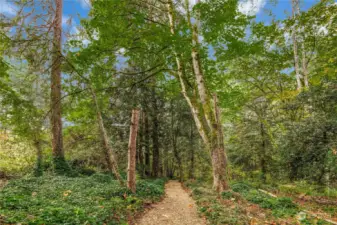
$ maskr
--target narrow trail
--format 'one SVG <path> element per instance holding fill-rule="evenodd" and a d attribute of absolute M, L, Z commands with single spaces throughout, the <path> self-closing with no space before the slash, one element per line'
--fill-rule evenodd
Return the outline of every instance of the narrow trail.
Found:
<path fill-rule="evenodd" d="M 169 181 L 166 185 L 165 189 L 166 191 L 166 196 L 164 200 L 154 205 L 154 207 L 144 214 L 136 223 L 136 225 L 205 225 L 206 221 L 198 216 L 196 206 L 193 200 L 183 188 L 182 188 L 180 183 L 176 181 Z"/>

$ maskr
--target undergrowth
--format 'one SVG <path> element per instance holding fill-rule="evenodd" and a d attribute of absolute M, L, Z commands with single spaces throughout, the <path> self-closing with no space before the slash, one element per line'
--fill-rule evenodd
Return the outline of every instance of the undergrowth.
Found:
<path fill-rule="evenodd" d="M 188 181 L 184 184 L 189 188 L 190 188 L 192 192 L 192 196 L 196 201 L 198 207 L 198 211 L 201 216 L 206 217 L 210 224 L 214 225 L 227 224 L 231 224 L 235 225 L 246 224 L 249 220 L 240 204 L 230 200 L 230 206 L 225 206 L 223 202 L 219 201 L 218 197 L 216 192 L 211 189 L 210 186 L 205 183 L 198 181 Z"/>
<path fill-rule="evenodd" d="M 144 203 L 159 200 L 164 193 L 164 185 L 165 181 L 163 179 L 151 180 L 141 180 L 137 182 L 137 194 L 131 194 L 125 187 L 121 187 L 117 181 L 113 180 L 111 176 L 102 174 L 95 174 L 89 177 L 71 177 L 57 176 L 29 177 L 11 181 L 4 189 L 0 191 L 0 224 L 66 224 L 70 225 L 74 224 L 126 224 L 129 217 L 141 210 Z"/>
<path fill-rule="evenodd" d="M 233 225 L 246 224 L 303 224 L 308 225 L 312 224 L 321 225 L 328 224 L 322 220 L 316 219 L 301 211 L 301 208 L 290 199 L 292 198 L 283 197 L 275 198 L 258 190 L 258 189 L 247 183 L 243 182 L 231 183 L 231 190 L 223 192 L 219 195 L 211 189 L 211 186 L 205 182 L 197 181 L 188 181 L 184 184 L 191 189 L 192 196 L 196 201 L 199 213 L 208 219 L 209 223 L 213 225 L 222 224 L 229 224 Z"/>
<path fill-rule="evenodd" d="M 239 193 L 247 200 L 258 205 L 262 208 L 268 209 L 272 210 L 273 215 L 277 217 L 293 216 L 299 212 L 298 206 L 289 198 L 283 197 L 279 198 L 275 198 L 256 189 L 247 184 L 243 183 L 237 183 L 232 185 L 232 190 Z"/>

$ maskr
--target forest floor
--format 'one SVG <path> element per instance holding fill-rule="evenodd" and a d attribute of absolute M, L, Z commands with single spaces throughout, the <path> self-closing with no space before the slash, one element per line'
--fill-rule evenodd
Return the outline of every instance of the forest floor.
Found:
<path fill-rule="evenodd" d="M 197 213 L 197 207 L 193 199 L 189 195 L 182 187 L 180 182 L 175 181 L 169 181 L 166 185 L 165 189 L 166 193 L 166 197 L 160 202 L 154 205 L 149 211 L 145 212 L 143 216 L 136 223 L 136 225 L 155 225 L 159 224 L 164 225 L 182 225 L 180 224 L 189 225 L 202 225 L 206 224 L 206 220 L 199 217 Z"/>
<path fill-rule="evenodd" d="M 6 185 L 7 184 L 7 180 L 3 179 L 0 179 L 0 189 Z"/>

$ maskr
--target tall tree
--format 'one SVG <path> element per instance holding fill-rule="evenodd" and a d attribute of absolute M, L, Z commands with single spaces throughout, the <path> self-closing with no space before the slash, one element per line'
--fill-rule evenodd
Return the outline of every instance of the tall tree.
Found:
<path fill-rule="evenodd" d="M 158 109 L 158 105 L 157 101 L 156 92 L 155 88 L 153 86 L 151 98 L 152 98 L 152 144 L 153 142 L 152 151 L 152 176 L 156 177 L 159 175 L 160 165 L 160 161 L 159 142 L 159 128 L 158 113 L 159 113 Z"/>
<path fill-rule="evenodd" d="M 292 34 L 293 47 L 294 61 L 295 74 L 297 83 L 297 88 L 299 91 L 302 87 L 301 76 L 302 78 L 300 67 L 300 62 L 298 50 L 298 43 L 297 30 L 296 32 L 297 27 L 296 22 L 293 27 Z M 292 15 L 294 20 L 296 21 L 296 17 L 298 10 L 299 4 L 298 0 L 292 0 Z"/>
<path fill-rule="evenodd" d="M 91 86 L 90 89 L 93 101 L 96 109 L 97 121 L 98 123 L 101 136 L 102 144 L 103 142 L 104 152 L 105 157 L 108 167 L 109 171 L 115 175 L 117 180 L 119 181 L 121 185 L 125 185 L 119 173 L 118 166 L 108 137 L 104 124 L 101 112 L 94 89 Z"/>
<path fill-rule="evenodd" d="M 206 147 L 209 151 L 212 159 L 213 175 L 213 186 L 219 193 L 228 188 L 227 177 L 227 173 L 226 169 L 227 165 L 225 152 L 222 134 L 220 117 L 217 117 L 217 111 L 219 114 L 217 107 L 217 100 L 213 106 L 204 80 L 204 75 L 201 60 L 200 62 L 198 43 L 198 28 L 196 25 L 192 25 L 190 16 L 189 15 L 189 6 L 188 1 L 185 1 L 186 4 L 185 9 L 187 12 L 187 21 L 192 31 L 192 47 L 191 52 L 192 56 L 193 68 L 192 72 L 194 73 L 197 85 L 197 89 L 192 92 L 199 94 L 199 98 L 189 96 L 186 90 L 185 77 L 185 70 L 186 66 L 180 55 L 176 53 L 176 59 L 178 70 L 178 75 L 182 90 L 182 92 L 189 105 L 197 127 Z M 175 9 L 172 1 L 169 1 L 167 5 L 168 9 L 168 14 L 171 34 L 176 35 L 175 16 Z M 202 110 L 198 111 L 200 107 Z"/>
<path fill-rule="evenodd" d="M 136 147 L 137 137 L 139 118 L 139 111 L 138 109 L 134 109 L 133 111 L 132 109 L 132 115 L 131 119 L 130 132 L 128 148 L 128 160 L 127 179 L 127 186 L 134 194 L 136 191 Z"/>
<path fill-rule="evenodd" d="M 52 150 L 55 169 L 56 173 L 64 173 L 69 169 L 65 160 L 63 145 L 62 126 L 61 96 L 61 74 L 62 52 L 61 54 L 62 46 L 62 18 L 63 0 L 55 0 L 55 17 L 53 26 L 54 30 L 53 39 L 52 62 L 51 77 L 51 120 L 52 142 Z"/>

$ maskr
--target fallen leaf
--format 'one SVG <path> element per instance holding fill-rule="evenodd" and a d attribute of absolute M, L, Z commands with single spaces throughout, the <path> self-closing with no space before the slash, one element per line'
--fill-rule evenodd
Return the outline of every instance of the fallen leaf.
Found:
<path fill-rule="evenodd" d="M 72 191 L 70 190 L 68 190 L 64 192 L 63 195 L 64 196 L 66 197 L 70 195 Z"/>

